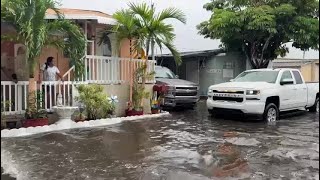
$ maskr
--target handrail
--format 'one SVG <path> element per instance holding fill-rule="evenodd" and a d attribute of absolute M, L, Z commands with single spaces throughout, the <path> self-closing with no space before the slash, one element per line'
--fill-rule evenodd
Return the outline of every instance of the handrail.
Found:
<path fill-rule="evenodd" d="M 72 66 L 62 77 L 63 78 L 72 71 L 75 67 L 76 66 Z"/>

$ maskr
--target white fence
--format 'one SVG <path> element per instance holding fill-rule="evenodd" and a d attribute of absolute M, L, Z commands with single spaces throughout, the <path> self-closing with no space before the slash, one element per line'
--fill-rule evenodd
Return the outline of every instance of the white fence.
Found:
<path fill-rule="evenodd" d="M 87 55 L 85 61 L 84 59 L 85 71 L 83 77 L 77 80 L 83 82 L 103 84 L 114 84 L 129 83 L 130 78 L 136 69 L 142 66 L 145 61 L 140 59 L 135 59 L 131 60 L 128 58 L 109 57 L 105 56 L 97 56 Z M 154 72 L 156 63 L 156 61 L 152 61 L 148 60 L 147 63 L 147 72 L 149 73 Z M 146 83 L 154 83 L 155 81 L 154 76 L 152 79 L 148 79 Z M 65 74 L 65 76 L 68 76 L 68 81 L 70 81 L 70 75 L 71 71 L 70 71 Z M 69 69 L 72 71 L 75 69 Z"/>
<path fill-rule="evenodd" d="M 2 110 L 6 113 L 11 114 L 16 113 L 20 113 L 25 111 L 27 107 L 27 103 L 28 89 L 29 83 L 27 82 L 21 82 L 15 83 L 11 81 L 1 81 L 1 110 Z"/>
<path fill-rule="evenodd" d="M 114 84 L 129 83 L 133 73 L 138 68 L 144 65 L 145 61 L 140 59 L 135 59 L 131 60 L 127 58 L 123 58 L 99 56 L 87 56 L 85 60 L 85 72 L 82 78 L 75 81 L 73 77 L 74 67 L 70 68 L 64 75 L 64 82 L 58 81 L 44 81 L 40 84 L 37 84 L 38 96 L 42 95 L 41 102 L 38 102 L 42 109 L 51 110 L 56 104 L 57 97 L 60 92 L 62 95 L 62 104 L 68 106 L 75 105 L 75 101 L 76 85 L 81 84 L 93 83 L 98 84 Z M 27 102 L 29 82 L 27 81 L 21 81 L 17 83 L 10 81 L 1 81 L 1 104 L 5 114 L 19 114 L 24 113 L 27 108 Z M 154 72 L 156 63 L 155 61 L 147 61 L 147 72 L 149 73 Z M 147 80 L 146 83 L 155 83 L 155 77 Z"/>
<path fill-rule="evenodd" d="M 52 107 L 56 105 L 57 97 L 60 92 L 62 96 L 62 101 L 63 105 L 68 106 L 75 105 L 75 99 L 76 87 L 74 86 L 81 84 L 86 84 L 82 82 L 63 81 L 65 82 L 57 81 L 53 81 L 51 82 L 47 81 L 37 85 L 37 100 L 38 98 L 37 105 L 42 109 L 46 109 L 47 111 L 51 111 Z M 11 81 L 1 81 L 1 97 L 2 107 L 5 114 L 19 114 L 24 113 L 27 108 L 27 102 L 29 81 L 26 81 L 15 83 Z"/>

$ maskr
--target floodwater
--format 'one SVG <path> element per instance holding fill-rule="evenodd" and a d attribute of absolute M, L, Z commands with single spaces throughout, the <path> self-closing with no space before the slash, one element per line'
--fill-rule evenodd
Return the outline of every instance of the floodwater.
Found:
<path fill-rule="evenodd" d="M 126 122 L 108 127 L 87 129 L 82 129 L 36 135 L 28 137 L 12 138 L 1 138 L 1 165 L 5 172 L 20 180 L 58 180 L 62 179 L 71 180 L 109 180 L 171 180 L 234 179 L 319 179 L 319 115 L 306 112 L 286 115 L 276 124 L 270 124 L 252 121 L 214 119 L 208 116 L 204 103 L 201 103 L 196 110 L 173 112 L 172 116 L 164 118 Z M 11 179 L 3 174 L 2 178 Z"/>

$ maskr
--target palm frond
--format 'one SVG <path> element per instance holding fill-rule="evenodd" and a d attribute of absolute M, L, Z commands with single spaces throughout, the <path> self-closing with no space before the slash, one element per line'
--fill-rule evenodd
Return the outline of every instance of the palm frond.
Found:
<path fill-rule="evenodd" d="M 70 21 L 63 20 L 62 16 L 58 9 L 56 8 L 58 4 L 55 0 L 5 0 L 0 3 L 2 3 L 1 12 L 1 21 L 12 23 L 16 29 L 17 33 L 17 39 L 21 41 L 26 47 L 26 56 L 29 67 L 30 76 L 34 76 L 35 67 L 37 63 L 37 58 L 41 53 L 43 47 L 47 45 L 53 45 L 59 48 L 64 48 L 64 50 L 68 51 L 72 58 L 72 60 L 79 61 L 75 64 L 79 64 L 80 60 L 85 53 L 85 46 L 86 42 L 84 36 L 79 27 Z M 46 13 L 48 9 L 54 10 L 60 19 L 52 21 L 45 20 Z M 67 41 L 63 41 L 66 36 L 70 39 Z M 9 38 L 2 35 L 2 39 Z"/>
<path fill-rule="evenodd" d="M 179 65 L 183 62 L 182 61 L 180 54 L 176 48 L 172 43 L 173 42 L 163 42 L 163 43 L 169 50 L 172 54 L 174 58 L 177 65 Z"/>
<path fill-rule="evenodd" d="M 164 10 L 160 12 L 158 16 L 157 21 L 162 21 L 168 19 L 174 19 L 178 20 L 183 23 L 185 24 L 186 22 L 186 17 L 184 13 L 180 10 L 176 8 L 171 7 L 171 8 L 164 9 Z"/>

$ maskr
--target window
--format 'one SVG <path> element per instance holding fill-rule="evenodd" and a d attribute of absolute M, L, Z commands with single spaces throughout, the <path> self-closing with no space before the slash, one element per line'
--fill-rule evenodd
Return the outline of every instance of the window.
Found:
<path fill-rule="evenodd" d="M 231 62 L 225 62 L 224 67 L 224 69 L 233 69 L 233 63 Z"/>
<path fill-rule="evenodd" d="M 287 71 L 283 72 L 280 82 L 281 81 L 283 81 L 285 79 L 293 79 L 291 74 L 290 71 Z"/>
<path fill-rule="evenodd" d="M 177 78 L 176 77 L 176 75 L 169 69 L 165 67 L 157 67 L 156 65 L 155 72 L 155 77 L 158 78 L 173 79 Z"/>
<path fill-rule="evenodd" d="M 278 76 L 279 71 L 245 71 L 236 77 L 233 81 L 236 82 L 260 82 L 275 83 L 276 80 Z"/>
<path fill-rule="evenodd" d="M 299 72 L 297 71 L 293 71 L 293 74 L 295 78 L 296 82 L 296 84 L 302 84 L 303 82 L 302 78 Z"/>

